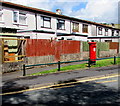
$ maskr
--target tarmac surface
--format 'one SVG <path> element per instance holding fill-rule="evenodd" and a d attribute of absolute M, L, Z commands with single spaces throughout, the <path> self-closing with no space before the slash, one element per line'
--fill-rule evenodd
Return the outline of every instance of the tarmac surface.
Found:
<path fill-rule="evenodd" d="M 105 76 L 111 74 L 118 73 L 118 65 L 114 65 L 112 66 L 104 67 L 94 68 L 90 68 L 83 70 L 76 70 L 64 72 L 60 72 L 46 75 L 38 76 L 24 76 L 26 77 L 20 76 L 19 72 L 20 73 L 21 73 L 20 71 L 17 73 L 14 72 L 9 74 L 4 74 L 2 80 L 3 78 L 2 82 L 2 86 L 1 84 L 2 91 L 3 93 L 8 92 L 23 90 L 25 89 L 32 88 L 37 85 L 46 85 L 62 82 L 67 81 L 71 81 L 75 79 L 87 78 L 90 77 L 101 76 Z M 19 78 L 16 78 L 16 76 L 13 77 L 13 78 L 10 76 L 14 76 L 13 75 L 19 75 L 17 76 Z"/>
<path fill-rule="evenodd" d="M 113 78 L 102 79 L 102 82 L 99 80 L 84 82 L 79 83 L 60 86 L 55 86 L 44 89 L 36 89 L 36 88 L 30 91 L 20 92 L 22 93 L 17 93 L 17 92 L 13 94 L 3 95 L 2 101 L 2 105 L 11 105 L 28 106 L 66 106 L 70 105 L 74 106 L 78 105 L 77 106 L 83 105 L 81 106 L 95 106 L 93 105 L 100 106 L 108 105 L 113 106 L 119 106 L 120 102 L 120 90 L 119 92 L 116 88 L 118 84 L 118 81 L 112 82 L 107 82 L 105 81 L 110 81 L 117 80 L 118 77 L 111 77 Z"/>

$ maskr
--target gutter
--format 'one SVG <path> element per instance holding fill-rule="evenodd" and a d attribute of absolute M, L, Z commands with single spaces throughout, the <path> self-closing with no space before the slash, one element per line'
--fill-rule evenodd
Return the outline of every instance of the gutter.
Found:
<path fill-rule="evenodd" d="M 55 32 L 51 31 L 39 30 L 25 30 L 23 31 L 18 31 L 18 33 L 29 32 L 35 32 L 42 33 L 46 33 L 55 34 Z"/>
<path fill-rule="evenodd" d="M 100 37 L 88 37 L 88 39 L 101 39 L 104 38 L 102 39 L 107 38 L 120 38 L 120 36 L 102 36 Z"/>
<path fill-rule="evenodd" d="M 57 36 L 77 36 L 88 37 L 88 35 L 77 34 L 71 33 L 70 34 L 64 33 L 57 33 Z"/>

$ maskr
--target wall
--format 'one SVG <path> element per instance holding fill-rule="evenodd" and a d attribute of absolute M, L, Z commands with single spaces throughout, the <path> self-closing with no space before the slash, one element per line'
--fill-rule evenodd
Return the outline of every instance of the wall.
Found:
<path fill-rule="evenodd" d="M 118 54 L 118 42 L 108 42 L 110 43 L 106 42 L 97 42 L 97 57 L 101 58 L 104 57 L 108 57 L 117 56 Z"/>
<path fill-rule="evenodd" d="M 119 43 L 117 42 L 97 42 L 97 43 L 96 47 L 97 45 L 96 54 L 97 58 L 110 57 L 114 56 L 118 56 L 119 50 L 120 50 L 119 47 Z M 88 59 L 89 55 L 89 46 L 87 42 L 82 42 L 81 46 L 82 44 L 82 53 L 81 51 L 82 56 L 80 56 L 84 59 Z"/>
<path fill-rule="evenodd" d="M 35 17 L 35 13 L 31 12 L 27 12 L 27 27 L 23 29 L 26 30 L 35 30 L 36 28 L 36 22 Z"/>
<path fill-rule="evenodd" d="M 61 49 L 60 56 L 60 60 L 63 61 L 69 61 L 76 60 L 80 60 L 80 46 L 81 48 L 80 43 L 81 45 L 80 41 L 61 41 L 60 44 L 61 47 L 59 48 Z"/>
<path fill-rule="evenodd" d="M 97 36 L 101 36 L 105 36 L 105 30 L 106 28 L 105 27 L 97 26 Z M 112 36 L 112 30 L 113 29 L 107 28 L 108 30 L 108 35 L 106 36 Z M 102 33 L 103 34 L 99 35 L 99 32 L 98 27 L 101 27 L 102 29 Z M 116 34 L 117 28 L 116 30 L 114 29 L 113 28 L 114 32 L 114 36 L 116 36 Z M 119 34 L 120 36 L 120 33 Z"/>
<path fill-rule="evenodd" d="M 37 63 L 56 62 L 60 60 L 61 61 L 74 60 L 79 59 L 78 56 L 79 58 L 80 50 L 80 41 L 55 41 L 39 39 L 28 39 L 26 45 L 26 49 L 27 63 L 30 64 L 36 63 L 37 65 Z"/>
<path fill-rule="evenodd" d="M 25 11 L 24 12 L 28 13 L 26 14 L 27 18 L 27 24 L 23 25 L 25 24 L 17 24 L 13 22 L 13 11 L 16 10 L 14 11 L 19 11 L 19 9 L 10 8 L 3 6 L 3 21 L 4 22 L 0 23 L 0 26 L 4 27 L 13 28 L 22 29 L 26 30 L 31 29 L 35 29 L 35 25 L 36 27 L 35 22 L 35 17 L 34 13 Z"/>
<path fill-rule="evenodd" d="M 32 64 L 49 63 L 61 61 L 71 61 L 87 59 L 89 58 L 89 46 L 87 41 L 85 44 L 81 41 L 71 41 L 65 40 L 57 41 L 44 39 L 27 39 L 27 40 L 24 46 L 25 46 L 24 51 L 26 52 L 26 56 L 22 62 L 18 62 L 2 63 L 2 55 L 0 55 L 0 62 L 1 72 L 8 72 L 17 70 L 21 70 L 22 68 L 23 63 L 28 64 Z M 118 56 L 119 49 L 118 49 L 119 47 L 117 42 L 112 42 L 108 43 L 107 41 L 108 49 L 104 48 L 101 46 L 102 49 L 99 49 L 101 50 L 96 52 L 100 54 L 98 55 L 97 53 L 97 58 L 109 57 L 114 56 Z M 2 54 L 2 45 L 0 42 L 0 54 Z M 103 45 L 103 42 L 101 42 L 101 45 Z M 99 46 L 98 43 L 97 45 Z"/>
<path fill-rule="evenodd" d="M 87 41 L 86 43 L 79 41 L 70 41 L 66 40 L 56 41 L 47 40 L 37 39 L 28 39 L 27 41 L 26 48 L 27 64 L 36 64 L 41 63 L 56 62 L 60 60 L 61 61 L 68 61 L 77 60 L 88 59 L 89 57 L 89 46 Z M 97 53 L 97 58 L 108 57 L 118 55 L 118 43 L 116 42 L 109 43 L 105 42 L 98 42 L 97 45 L 97 50 L 96 55 Z M 104 49 L 103 47 L 104 44 Z"/>
<path fill-rule="evenodd" d="M 95 25 L 91 25 L 91 35 L 94 36 L 98 36 L 95 34 L 97 34 L 96 30 L 96 26 Z"/>
<path fill-rule="evenodd" d="M 77 60 L 88 59 L 89 57 L 89 47 L 88 42 L 84 43 L 85 42 L 75 41 L 66 41 L 68 40 L 58 41 L 45 40 L 37 39 L 29 39 L 27 40 L 26 49 L 26 53 L 28 61 L 28 64 L 32 64 L 31 60 L 32 61 L 35 61 L 33 62 L 34 64 L 41 63 L 47 63 L 48 61 L 51 62 L 55 62 L 60 60 L 61 61 L 66 61 Z M 97 45 L 97 58 L 113 56 L 118 54 L 118 44 L 119 43 L 115 42 L 110 43 L 104 42 L 104 46 L 105 46 L 103 49 L 103 42 L 98 42 Z M 101 47 L 98 47 L 99 46 Z"/>
<path fill-rule="evenodd" d="M 15 71 L 22 70 L 24 62 L 25 61 L 21 62 L 16 62 L 4 63 L 3 62 L 2 67 L 1 70 L 2 68 L 2 73 Z"/>
<path fill-rule="evenodd" d="M 118 54 L 120 50 L 119 49 L 119 43 L 117 42 L 110 42 L 110 49 L 114 49 L 115 50 L 116 48 L 117 52 Z"/>
<path fill-rule="evenodd" d="M 30 39 L 50 39 L 55 38 L 55 34 L 42 33 L 35 33 L 33 32 L 28 35 L 30 35 Z"/>

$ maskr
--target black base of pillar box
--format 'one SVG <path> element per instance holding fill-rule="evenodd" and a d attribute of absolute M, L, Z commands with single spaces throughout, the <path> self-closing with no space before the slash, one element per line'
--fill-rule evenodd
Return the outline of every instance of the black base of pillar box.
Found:
<path fill-rule="evenodd" d="M 96 61 L 90 61 L 91 66 L 92 65 L 96 65 Z"/>

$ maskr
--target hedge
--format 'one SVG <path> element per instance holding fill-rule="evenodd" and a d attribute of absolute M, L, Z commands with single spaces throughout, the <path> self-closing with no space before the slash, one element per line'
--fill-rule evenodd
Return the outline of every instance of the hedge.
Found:
<path fill-rule="evenodd" d="M 105 42 L 97 42 L 97 50 L 102 51 L 109 51 L 109 43 Z"/>
<path fill-rule="evenodd" d="M 96 46 L 97 51 L 109 51 L 109 43 L 105 42 L 97 42 L 97 48 Z M 83 51 L 89 51 L 89 46 L 88 42 L 82 42 L 83 44 Z"/>
<path fill-rule="evenodd" d="M 83 51 L 89 51 L 89 46 L 88 42 L 82 42 L 83 44 Z"/>

